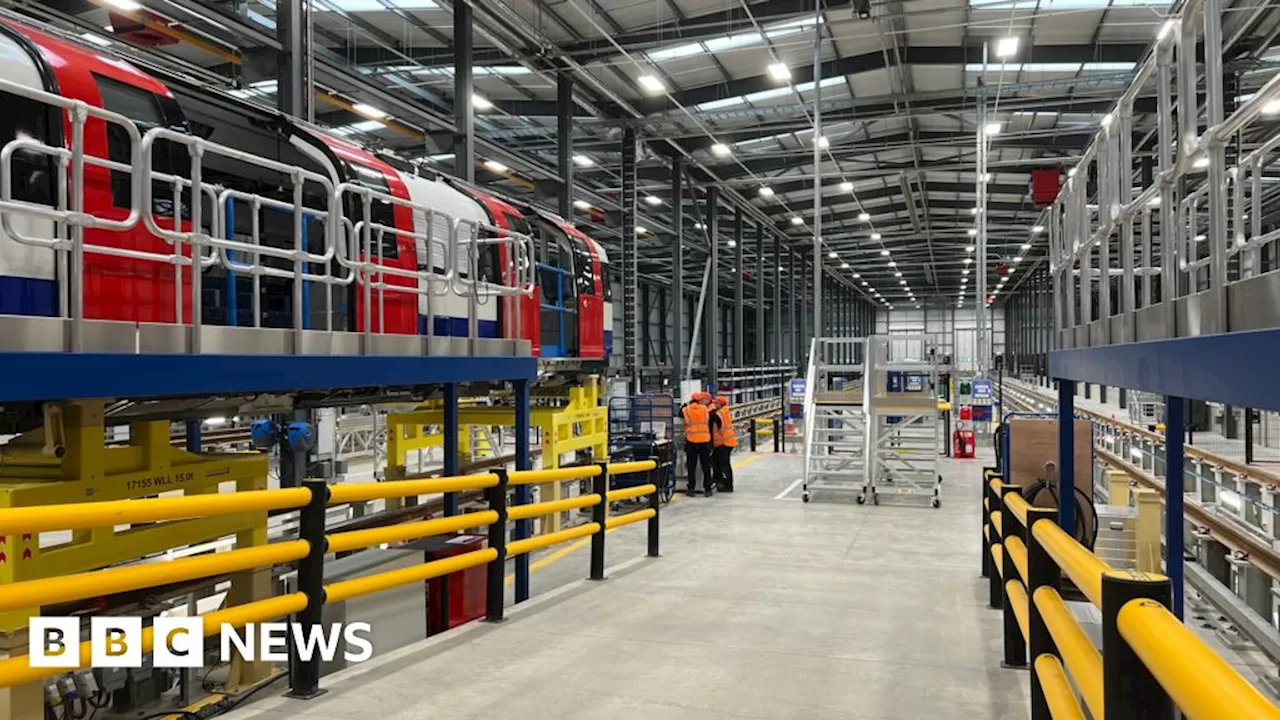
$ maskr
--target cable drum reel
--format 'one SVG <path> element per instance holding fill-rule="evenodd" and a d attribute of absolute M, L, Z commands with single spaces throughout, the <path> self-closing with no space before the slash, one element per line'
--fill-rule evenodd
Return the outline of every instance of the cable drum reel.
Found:
<path fill-rule="evenodd" d="M 1076 486 L 1074 490 L 1076 507 L 1075 526 L 1068 532 L 1085 548 L 1092 551 L 1096 542 L 1098 531 L 1098 516 L 1091 494 Z M 1023 489 L 1022 496 L 1032 507 L 1055 508 L 1060 507 L 1059 481 L 1057 464 L 1051 461 L 1045 463 L 1042 475 L 1037 481 Z"/>

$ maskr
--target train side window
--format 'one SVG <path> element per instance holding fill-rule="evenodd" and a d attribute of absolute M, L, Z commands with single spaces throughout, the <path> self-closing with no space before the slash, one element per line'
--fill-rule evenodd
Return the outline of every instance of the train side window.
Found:
<path fill-rule="evenodd" d="M 154 93 L 99 75 L 93 74 L 100 94 L 103 108 L 129 118 L 137 124 L 141 134 L 153 128 L 167 125 L 159 100 Z M 130 139 L 126 131 L 118 124 L 105 122 L 109 160 L 127 165 L 132 164 Z M 130 173 L 113 169 L 110 173 L 113 205 L 120 207 L 129 207 L 132 202 Z M 169 152 L 157 152 L 153 167 L 163 172 L 170 172 L 174 170 Z"/>
<path fill-rule="evenodd" d="M 602 261 L 600 264 L 600 279 L 603 290 L 603 302 L 612 302 L 612 283 L 610 277 L 610 267 L 608 263 Z"/>
<path fill-rule="evenodd" d="M 0 147 L 17 138 L 28 137 L 39 142 L 49 143 L 49 135 L 51 107 L 33 100 L 6 92 L 0 92 L 0 102 L 7 111 L 0 114 Z M 12 160 L 14 185 L 11 190 L 11 197 L 16 200 L 49 205 L 55 202 L 53 189 L 54 173 L 52 157 L 31 150 L 13 154 Z"/>

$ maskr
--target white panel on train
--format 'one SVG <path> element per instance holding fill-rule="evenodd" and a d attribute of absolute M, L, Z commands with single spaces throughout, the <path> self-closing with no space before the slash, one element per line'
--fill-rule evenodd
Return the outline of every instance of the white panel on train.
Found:
<path fill-rule="evenodd" d="M 55 279 L 54 255 L 51 250 L 20 244 L 0 230 L 0 282 L 19 282 L 19 278 L 51 281 Z M 34 61 L 20 45 L 7 35 L 0 34 L 0 75 L 11 82 L 38 89 L 44 89 L 41 75 Z M 52 221 L 29 215 L 12 215 L 12 229 L 29 237 L 48 239 L 53 237 L 54 226 Z M 37 117 L 21 117 L 19 113 L 10 113 L 0 125 L 4 130 L 5 137 L 0 137 L 0 146 L 20 137 L 30 137 L 38 121 Z M 20 173 L 24 164 L 15 163 L 13 170 Z M 39 155 L 30 154 L 38 163 Z"/>
<path fill-rule="evenodd" d="M 419 266 L 429 266 L 433 272 L 444 273 L 446 249 L 453 227 L 459 220 L 484 226 L 490 224 L 488 216 L 482 206 L 469 196 L 446 183 L 410 175 L 401 174 L 411 202 L 436 211 L 430 219 L 424 210 L 414 209 L 414 225 Z M 451 288 L 446 293 L 419 298 L 419 314 L 427 315 L 429 301 L 434 315 L 460 319 L 468 318 L 467 301 Z M 490 301 L 479 304 L 477 315 L 479 320 L 497 323 L 497 302 Z M 468 266 L 467 250 L 460 248 L 454 263 L 456 272 L 464 273 Z M 460 234 L 464 238 L 470 237 L 470 232 L 464 228 Z M 436 288 L 436 293 L 442 293 L 442 288 Z M 431 240 L 427 244 L 428 231 Z"/>

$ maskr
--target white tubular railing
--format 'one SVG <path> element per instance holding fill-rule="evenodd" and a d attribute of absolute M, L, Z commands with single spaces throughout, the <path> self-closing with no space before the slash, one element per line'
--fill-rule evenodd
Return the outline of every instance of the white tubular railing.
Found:
<path fill-rule="evenodd" d="M 806 377 L 805 395 L 803 404 L 804 466 L 803 481 L 806 487 L 809 483 L 810 465 L 810 458 L 813 452 L 814 430 L 814 416 L 816 407 L 817 379 L 817 368 L 820 358 L 821 348 L 819 338 L 812 338 Z"/>
<path fill-rule="evenodd" d="M 1102 120 L 1102 125 L 1049 212 L 1050 268 L 1055 284 L 1058 329 L 1065 347 L 1082 343 L 1074 329 L 1121 315 L 1126 323 L 1115 338 L 1111 326 L 1101 326 L 1101 337 L 1088 337 L 1086 344 L 1136 337 L 1135 311 L 1163 303 L 1163 311 L 1154 315 L 1172 334 L 1175 317 L 1173 301 L 1184 294 L 1208 292 L 1198 324 L 1202 333 L 1229 331 L 1226 285 L 1254 277 L 1262 271 L 1262 248 L 1280 240 L 1280 231 L 1263 232 L 1264 202 L 1263 170 L 1275 164 L 1280 133 L 1274 133 L 1233 161 L 1227 147 L 1241 131 L 1258 125 L 1267 107 L 1280 100 L 1280 74 L 1273 76 L 1229 114 L 1224 111 L 1223 62 L 1223 9 L 1221 0 L 1186 0 L 1180 7 L 1181 16 L 1169 19 L 1116 106 Z M 1156 95 L 1157 131 L 1152 141 L 1157 163 L 1135 188 L 1133 176 L 1142 177 L 1132 143 L 1133 99 L 1144 93 Z M 1118 289 L 1119 307 L 1111 307 L 1110 272 L 1117 265 L 1123 270 Z M 1138 293 L 1134 279 L 1160 275 L 1158 299 L 1153 282 L 1143 282 Z M 1205 92 L 1202 111 L 1174 113 L 1174 108 L 1200 108 L 1199 92 Z"/>

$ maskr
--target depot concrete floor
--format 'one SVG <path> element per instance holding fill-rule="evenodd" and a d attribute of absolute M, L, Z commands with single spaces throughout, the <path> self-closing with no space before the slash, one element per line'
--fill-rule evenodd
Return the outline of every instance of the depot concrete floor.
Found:
<path fill-rule="evenodd" d="M 510 611 L 503 625 L 475 624 L 389 653 L 324 679 L 328 694 L 308 702 L 275 697 L 256 702 L 231 715 L 235 720 L 477 718 L 779 718 L 889 720 L 954 718 L 994 720 L 1027 718 L 1026 672 L 999 668 L 1000 615 L 985 607 L 985 584 L 979 580 L 979 461 L 943 461 L 944 505 L 937 511 L 920 502 L 858 507 L 846 496 L 800 503 L 798 456 L 764 454 L 740 460 L 736 494 L 677 499 L 664 514 L 663 557 L 643 560 L 643 526 L 623 528 L 609 536 L 610 579 L 600 584 L 571 580 Z M 570 567 L 586 568 L 586 549 L 556 559 L 558 573 Z"/>

